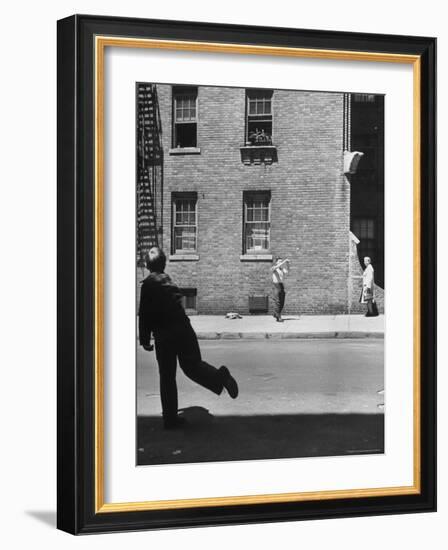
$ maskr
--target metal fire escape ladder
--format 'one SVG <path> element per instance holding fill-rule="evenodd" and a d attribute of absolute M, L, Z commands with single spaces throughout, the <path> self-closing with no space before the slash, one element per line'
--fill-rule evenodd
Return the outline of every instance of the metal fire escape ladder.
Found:
<path fill-rule="evenodd" d="M 160 240 L 162 230 L 163 196 L 163 151 L 161 139 L 161 122 L 158 104 L 156 84 L 137 83 L 137 153 L 136 157 L 137 165 L 137 203 L 136 207 L 137 227 L 137 265 L 143 265 L 146 253 L 153 246 L 161 245 Z"/>

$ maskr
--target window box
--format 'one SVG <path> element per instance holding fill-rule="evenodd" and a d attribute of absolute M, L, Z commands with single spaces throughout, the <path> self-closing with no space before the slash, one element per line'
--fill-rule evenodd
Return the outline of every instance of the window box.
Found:
<path fill-rule="evenodd" d="M 269 165 L 277 161 L 277 150 L 276 146 L 272 145 L 246 145 L 240 148 L 242 162 L 246 165 L 258 165 L 265 164 Z"/>

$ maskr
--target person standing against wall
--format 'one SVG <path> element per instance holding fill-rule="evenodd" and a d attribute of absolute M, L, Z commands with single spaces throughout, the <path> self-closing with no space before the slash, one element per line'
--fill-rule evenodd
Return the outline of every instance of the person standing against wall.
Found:
<path fill-rule="evenodd" d="M 280 257 L 276 257 L 274 264 L 271 268 L 272 275 L 273 291 L 272 296 L 274 304 L 274 311 L 273 315 L 277 322 L 283 322 L 281 315 L 284 306 L 286 293 L 285 294 L 284 279 L 289 272 L 289 259 L 284 260 Z"/>
<path fill-rule="evenodd" d="M 365 315 L 367 317 L 377 316 L 377 311 L 375 311 L 374 302 L 374 269 L 371 263 L 371 257 L 364 257 L 364 261 L 365 269 L 363 273 L 363 287 L 361 293 L 360 299 L 360 303 L 364 303 L 367 304 L 367 311 Z"/>

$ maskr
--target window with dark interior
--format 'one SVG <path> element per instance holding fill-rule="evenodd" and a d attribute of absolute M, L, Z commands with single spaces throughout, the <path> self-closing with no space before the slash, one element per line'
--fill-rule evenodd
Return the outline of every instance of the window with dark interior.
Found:
<path fill-rule="evenodd" d="M 375 103 L 375 95 L 373 94 L 364 94 L 357 93 L 353 94 L 354 101 L 360 103 Z"/>
<path fill-rule="evenodd" d="M 362 267 L 364 267 L 363 258 L 369 256 L 374 264 L 377 259 L 376 220 L 373 218 L 355 218 L 352 223 L 353 231 L 354 235 L 361 241 L 358 245 L 358 254 Z"/>
<path fill-rule="evenodd" d="M 247 114 L 246 127 L 246 142 L 252 145 L 272 145 L 273 113 L 272 104 L 273 94 L 273 90 L 250 89 L 246 91 L 246 100 L 247 104 L 246 109 Z"/>
<path fill-rule="evenodd" d="M 197 310 L 197 288 L 181 288 L 180 291 L 182 295 L 182 301 L 183 305 L 186 310 Z"/>
<path fill-rule="evenodd" d="M 198 99 L 197 87 L 173 87 L 173 147 L 180 148 L 197 147 L 197 97 Z"/>
<path fill-rule="evenodd" d="M 244 194 L 244 217 L 243 230 L 244 234 L 243 243 L 243 253 L 263 253 L 269 251 L 270 247 L 270 192 L 248 192 Z"/>

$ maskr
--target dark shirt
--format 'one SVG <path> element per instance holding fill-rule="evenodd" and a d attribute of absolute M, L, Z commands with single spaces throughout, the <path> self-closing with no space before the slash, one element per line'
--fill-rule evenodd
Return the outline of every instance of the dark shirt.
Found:
<path fill-rule="evenodd" d="M 174 327 L 186 324 L 190 322 L 182 304 L 182 295 L 180 290 L 166 273 L 151 273 L 144 281 L 141 288 L 141 292 L 139 312 L 139 339 L 141 345 L 149 345 L 152 332 L 156 338 L 157 334 Z"/>

